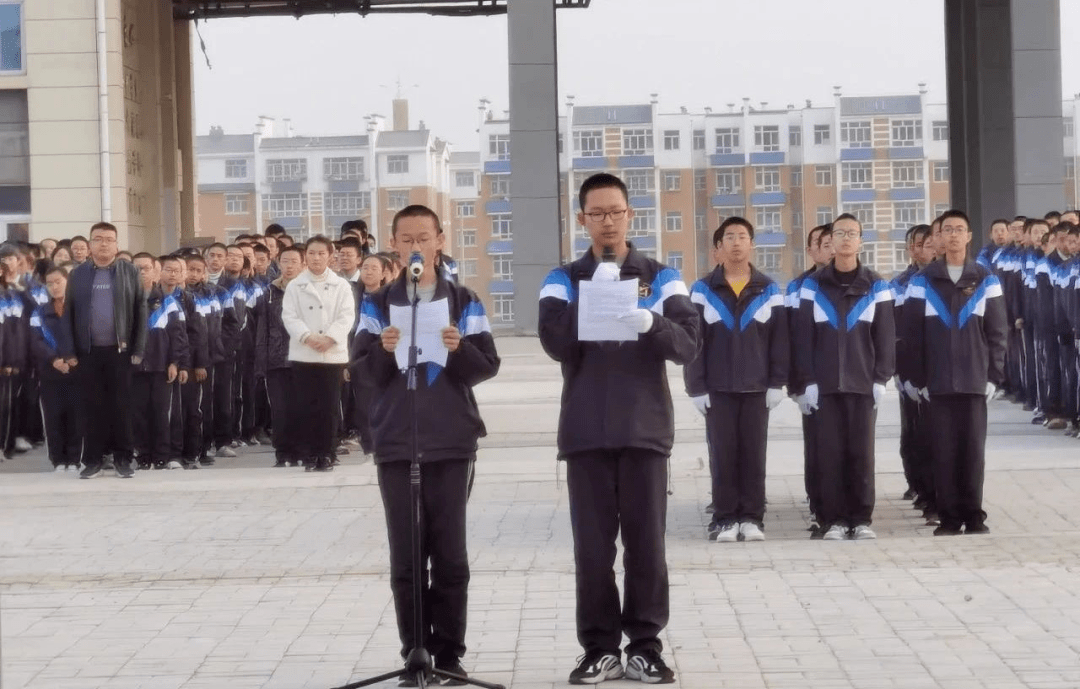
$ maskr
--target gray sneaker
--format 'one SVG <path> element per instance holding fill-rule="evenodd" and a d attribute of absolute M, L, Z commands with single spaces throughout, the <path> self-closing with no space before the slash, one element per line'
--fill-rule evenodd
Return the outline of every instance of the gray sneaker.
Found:
<path fill-rule="evenodd" d="M 607 653 L 586 654 L 580 658 L 578 664 L 570 674 L 568 682 L 575 685 L 588 684 L 596 684 L 611 679 L 623 678 L 624 672 L 619 656 Z"/>
<path fill-rule="evenodd" d="M 869 525 L 861 524 L 854 527 L 852 534 L 852 540 L 869 540 L 876 539 L 876 533 L 871 529 Z"/>
<path fill-rule="evenodd" d="M 840 524 L 834 524 L 826 531 L 821 540 L 827 540 L 831 541 L 838 540 L 846 540 L 847 538 L 848 530 Z"/>

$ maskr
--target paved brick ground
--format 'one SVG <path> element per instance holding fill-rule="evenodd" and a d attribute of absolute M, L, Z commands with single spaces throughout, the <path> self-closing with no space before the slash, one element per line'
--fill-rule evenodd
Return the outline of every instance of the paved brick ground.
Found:
<path fill-rule="evenodd" d="M 334 686 L 394 668 L 398 644 L 388 584 L 383 516 L 372 466 L 352 456 L 332 475 L 271 468 L 268 453 L 257 450 L 200 472 L 139 472 L 133 481 L 104 477 L 89 482 L 47 472 L 40 450 L 0 466 L 0 624 L 4 689 L 316 688 Z M 683 687 L 946 688 L 1080 688 L 1080 462 L 1080 443 L 1029 425 L 1025 414 L 1006 404 L 993 404 L 986 496 L 992 535 L 936 539 L 898 496 L 904 488 L 896 454 L 896 394 L 888 396 L 879 417 L 877 541 L 825 543 L 806 539 L 798 411 L 787 401 L 774 413 L 769 456 L 767 542 L 723 545 L 706 543 L 704 507 L 709 501 L 702 423 L 683 396 L 677 400 L 678 445 L 673 456 L 668 538 L 673 617 L 663 639 Z M 484 442 L 469 517 L 472 578 L 466 666 L 478 676 L 522 689 L 562 686 L 579 652 L 574 633 L 573 567 L 565 488 L 553 458 L 559 387 L 558 369 L 540 354 L 535 341 L 503 339 L 504 368 L 501 377 L 477 390 L 492 435 Z"/>

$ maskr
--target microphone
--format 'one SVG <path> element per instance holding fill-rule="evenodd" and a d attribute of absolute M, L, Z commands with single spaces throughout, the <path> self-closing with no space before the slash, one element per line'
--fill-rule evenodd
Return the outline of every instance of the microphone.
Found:
<path fill-rule="evenodd" d="M 422 255 L 419 251 L 414 251 L 410 256 L 408 263 L 408 270 L 410 277 L 414 280 L 418 280 L 421 276 L 424 270 L 424 259 Z"/>

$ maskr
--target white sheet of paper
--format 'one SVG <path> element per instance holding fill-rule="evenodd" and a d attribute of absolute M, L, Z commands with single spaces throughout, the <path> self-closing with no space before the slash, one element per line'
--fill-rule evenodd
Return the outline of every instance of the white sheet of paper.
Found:
<path fill-rule="evenodd" d="M 417 309 L 417 363 L 430 362 L 446 367 L 448 351 L 442 341 L 441 331 L 450 324 L 448 299 L 445 298 L 428 302 L 421 302 Z M 390 323 L 402 332 L 394 353 L 398 367 L 405 370 L 408 366 L 408 352 L 411 339 L 412 326 L 411 317 L 411 306 L 400 306 L 390 305 Z"/>
<path fill-rule="evenodd" d="M 638 307 L 639 280 L 633 279 L 614 282 L 596 282 L 583 280 L 579 282 L 578 337 L 579 341 L 635 341 L 639 338 L 636 329 L 618 320 L 619 316 Z"/>

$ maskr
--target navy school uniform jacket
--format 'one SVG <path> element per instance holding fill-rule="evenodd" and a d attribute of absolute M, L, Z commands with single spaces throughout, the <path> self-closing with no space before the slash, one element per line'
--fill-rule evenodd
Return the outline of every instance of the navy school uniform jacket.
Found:
<path fill-rule="evenodd" d="M 590 250 L 575 262 L 553 269 L 546 278 L 539 296 L 539 336 L 546 353 L 561 364 L 563 379 L 558 445 L 560 459 L 579 452 L 638 448 L 669 455 L 674 441 L 673 411 L 666 370 L 666 361 L 687 365 L 697 356 L 700 344 L 700 317 L 678 272 L 638 252 L 632 244 L 621 268 L 621 278 L 640 280 L 638 307 L 650 309 L 655 317 L 650 331 L 629 342 L 583 342 L 578 340 L 578 283 L 590 280 L 598 262 Z"/>
<path fill-rule="evenodd" d="M 702 317 L 701 332 L 702 347 L 699 355 L 683 370 L 687 392 L 692 397 L 710 392 L 739 393 L 763 392 L 770 388 L 780 388 L 787 384 L 791 351 L 788 336 L 788 314 L 785 307 L 785 299 L 776 283 L 758 270 L 751 268 L 751 277 L 737 298 L 727 280 L 722 266 L 718 266 L 706 277 L 694 283 L 691 289 L 691 300 Z"/>
<path fill-rule="evenodd" d="M 171 295 L 180 307 L 184 316 L 187 338 L 188 350 L 188 356 L 182 368 L 189 369 L 207 368 L 212 365 L 210 360 L 206 316 L 209 310 L 208 305 L 200 303 L 194 293 L 186 289 L 178 287 Z"/>
<path fill-rule="evenodd" d="M 899 326 L 903 321 L 903 309 L 907 287 L 911 280 L 919 271 L 918 265 L 912 263 L 901 273 L 895 276 L 890 284 L 894 298 L 894 321 L 896 325 L 897 338 L 896 357 L 896 368 L 898 372 L 904 369 L 901 362 L 910 354 L 905 346 L 903 329 Z"/>
<path fill-rule="evenodd" d="M 163 295 L 159 286 L 155 285 L 146 296 L 148 317 L 147 328 L 147 339 L 145 353 L 141 362 L 133 369 L 139 373 L 164 373 L 170 364 L 182 369 L 186 367 L 189 360 L 186 324 L 184 312 L 177 300 L 171 295 Z"/>
<path fill-rule="evenodd" d="M 285 284 L 279 279 L 270 283 L 266 289 L 264 298 L 258 301 L 256 318 L 257 328 L 255 347 L 255 368 L 256 376 L 263 377 L 270 371 L 290 367 L 288 353 L 290 337 L 282 322 L 282 312 Z"/>
<path fill-rule="evenodd" d="M 208 350 L 211 364 L 219 364 L 236 355 L 239 339 L 238 321 L 236 317 L 234 303 L 228 291 L 221 286 L 205 282 L 193 290 L 197 306 L 203 312 L 207 322 Z"/>
<path fill-rule="evenodd" d="M 838 282 L 833 261 L 805 280 L 800 290 L 800 303 L 792 338 L 797 343 L 793 376 L 795 391 L 801 394 L 809 384 L 817 384 L 820 394 L 850 393 L 872 395 L 874 384 L 885 384 L 895 371 L 896 333 L 892 290 L 882 278 L 860 262 L 853 283 L 845 289 Z"/>
<path fill-rule="evenodd" d="M 55 382 L 74 380 L 72 373 L 64 374 L 56 370 L 52 365 L 55 360 L 62 357 L 61 352 L 74 350 L 70 321 L 58 315 L 50 302 L 37 307 L 30 319 L 30 345 L 32 358 L 42 381 Z"/>
<path fill-rule="evenodd" d="M 473 291 L 446 280 L 440 273 L 433 300 L 448 299 L 451 322 L 460 330 L 462 337 L 458 350 L 449 354 L 445 368 L 430 362 L 419 363 L 416 396 L 418 419 L 419 462 L 424 463 L 454 459 L 475 459 L 478 439 L 487 433 L 471 388 L 497 374 L 501 364 L 483 305 Z M 351 348 L 351 367 L 354 373 L 368 379 L 373 387 L 373 397 L 370 416 L 377 464 L 399 461 L 411 461 L 411 416 L 405 371 L 399 370 L 394 353 L 383 350 L 380 337 L 383 329 L 390 325 L 390 306 L 408 306 L 405 272 L 401 277 L 363 301 Z M 398 347 L 408 347 L 408 342 L 400 341 Z"/>
<path fill-rule="evenodd" d="M 903 330 L 914 351 L 906 360 L 904 373 L 916 388 L 926 388 L 930 394 L 964 394 L 985 395 L 988 381 L 1000 387 L 1005 381 L 1004 365 L 1007 331 L 1005 307 L 1000 281 L 985 268 L 968 259 L 958 282 L 954 284 L 943 261 L 934 261 L 910 282 L 905 299 Z"/>
<path fill-rule="evenodd" d="M 2 327 L 3 366 L 21 370 L 29 365 L 29 322 L 33 309 L 23 290 L 10 286 L 0 291 L 0 309 L 3 313 Z"/>

